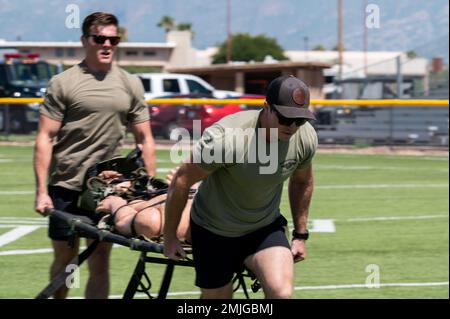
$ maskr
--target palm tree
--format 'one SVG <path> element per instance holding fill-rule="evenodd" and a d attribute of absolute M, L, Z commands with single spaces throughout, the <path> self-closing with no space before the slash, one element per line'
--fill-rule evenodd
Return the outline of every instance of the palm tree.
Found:
<path fill-rule="evenodd" d="M 128 31 L 126 27 L 120 26 L 119 25 L 118 32 L 118 33 L 121 38 L 121 42 L 127 42 L 128 40 Z"/>
<path fill-rule="evenodd" d="M 168 16 L 163 16 L 160 21 L 157 25 L 159 27 L 164 28 L 165 32 L 167 33 L 175 28 L 175 21 L 172 17 Z"/>
<path fill-rule="evenodd" d="M 192 23 L 179 23 L 177 26 L 177 30 L 182 31 L 190 31 L 191 35 L 191 38 L 194 38 L 195 34 L 195 33 L 192 28 Z"/>
<path fill-rule="evenodd" d="M 177 25 L 177 29 L 180 31 L 186 31 L 184 30 L 192 31 L 192 23 L 180 23 Z"/>
<path fill-rule="evenodd" d="M 326 48 L 322 45 L 320 44 L 316 46 L 311 50 L 314 51 L 326 51 Z"/>

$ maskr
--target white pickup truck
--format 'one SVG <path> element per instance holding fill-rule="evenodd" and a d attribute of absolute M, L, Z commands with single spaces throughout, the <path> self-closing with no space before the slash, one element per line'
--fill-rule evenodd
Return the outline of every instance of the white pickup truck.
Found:
<path fill-rule="evenodd" d="M 201 94 L 211 95 L 216 98 L 229 98 L 241 96 L 242 94 L 238 92 L 230 91 L 217 90 L 204 80 L 196 76 L 188 74 L 164 73 L 139 73 L 134 74 L 139 77 L 143 84 L 145 92 L 145 100 L 159 97 L 172 95 Z"/>

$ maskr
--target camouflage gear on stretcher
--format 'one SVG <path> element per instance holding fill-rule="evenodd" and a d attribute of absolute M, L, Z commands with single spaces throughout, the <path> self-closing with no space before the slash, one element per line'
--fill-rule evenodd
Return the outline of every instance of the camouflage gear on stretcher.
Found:
<path fill-rule="evenodd" d="M 83 190 L 78 202 L 78 207 L 90 211 L 95 211 L 99 202 L 108 196 L 112 195 L 121 197 L 128 202 L 137 199 L 148 200 L 156 196 L 167 193 L 169 185 L 164 181 L 155 177 L 149 176 L 143 165 L 139 149 L 132 151 L 126 158 L 120 157 L 99 163 L 89 168 L 83 184 Z M 119 172 L 123 176 L 109 180 L 98 175 L 107 170 Z M 121 187 L 120 183 L 129 182 L 131 186 L 125 187 Z"/>

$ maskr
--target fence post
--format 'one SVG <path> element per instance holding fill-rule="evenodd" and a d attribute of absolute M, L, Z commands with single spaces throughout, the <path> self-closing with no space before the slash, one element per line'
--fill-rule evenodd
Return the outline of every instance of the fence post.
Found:
<path fill-rule="evenodd" d="M 5 104 L 4 113 L 4 124 L 5 134 L 6 140 L 9 140 L 10 130 L 10 104 Z"/>
<path fill-rule="evenodd" d="M 389 146 L 393 146 L 394 142 L 393 143 L 394 127 L 394 118 L 393 105 L 390 105 L 389 108 Z"/>

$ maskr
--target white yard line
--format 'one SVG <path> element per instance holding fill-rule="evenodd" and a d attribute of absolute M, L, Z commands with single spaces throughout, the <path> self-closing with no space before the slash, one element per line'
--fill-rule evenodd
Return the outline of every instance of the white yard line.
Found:
<path fill-rule="evenodd" d="M 364 284 L 344 284 L 342 285 L 334 285 L 312 286 L 297 286 L 293 289 L 297 291 L 320 290 L 328 290 L 351 289 L 357 289 L 362 288 L 374 290 L 378 288 L 368 286 Z M 381 288 L 390 287 L 427 287 L 444 286 L 448 286 L 450 282 L 433 282 L 411 283 L 382 283 L 378 286 Z M 178 296 L 185 296 L 200 295 L 200 291 L 183 291 L 179 292 L 170 292 L 166 295 L 175 297 Z M 147 295 L 139 293 L 135 294 L 135 298 L 147 298 Z M 110 295 L 109 298 L 112 299 L 118 299 L 122 298 L 122 295 Z M 68 299 L 84 299 L 84 297 L 78 296 L 76 297 L 71 297 Z M 243 293 L 242 288 L 235 293 Z"/>
<path fill-rule="evenodd" d="M 346 184 L 341 185 L 318 185 L 313 188 L 318 189 L 356 189 L 365 188 L 369 189 L 386 188 L 448 188 L 450 184 Z M 287 186 L 284 187 L 287 189 Z"/>
<path fill-rule="evenodd" d="M 393 216 L 379 217 L 359 218 L 353 218 L 347 219 L 344 221 L 350 222 L 371 221 L 376 221 L 407 220 L 419 220 L 430 219 L 443 218 L 447 218 L 449 217 L 448 213 L 447 215 L 433 215 L 413 216 Z M 343 221 L 341 220 L 334 220 L 337 221 Z"/>
<path fill-rule="evenodd" d="M 311 232 L 332 233 L 336 232 L 336 228 L 334 222 L 334 220 L 330 219 L 312 219 L 314 220 L 310 220 L 308 224 L 309 230 Z M 290 224 L 291 229 L 292 228 L 294 224 Z"/>
<path fill-rule="evenodd" d="M 26 220 L 39 221 L 44 220 L 43 217 L 29 217 L 13 216 L 7 217 L 9 216 L 3 216 L 5 217 L 0 217 L 0 223 L 3 220 Z"/>
<path fill-rule="evenodd" d="M 360 218 L 334 219 L 311 219 L 308 226 L 311 232 L 330 233 L 335 233 L 336 229 L 335 222 L 355 222 L 378 221 L 391 221 L 414 220 L 424 220 L 431 219 L 448 218 L 449 215 L 442 214 L 438 215 L 405 216 L 364 217 Z M 47 227 L 47 224 L 30 224 L 25 221 L 18 219 L 11 223 L 15 217 L 0 217 L 0 228 L 18 228 L 23 230 L 28 229 L 33 229 L 28 231 L 31 232 L 39 228 Z M 52 250 L 48 248 L 42 248 L 38 249 L 16 250 L 0 251 L 0 256 L 7 255 L 14 255 L 35 254 L 52 252 Z M 5 243 L 2 244 L 1 240 L 2 236 L 10 235 L 13 231 L 0 235 L 0 246 L 7 244 Z M 14 241 L 29 233 L 26 233 L 8 242 Z M 43 220 L 39 218 L 27 218 L 31 220 Z M 288 223 L 289 227 L 292 228 L 294 224 Z M 114 245 L 114 247 L 123 247 L 118 245 Z"/>
<path fill-rule="evenodd" d="M 0 196 L 3 195 L 9 196 L 10 195 L 30 195 L 36 193 L 33 191 L 0 191 Z"/>
<path fill-rule="evenodd" d="M 318 164 L 313 166 L 315 170 L 316 169 L 320 170 L 324 169 L 339 170 L 384 170 L 407 171 L 411 171 L 424 170 L 428 171 L 433 170 L 448 172 L 450 170 L 447 168 L 436 168 L 432 167 L 428 168 L 404 167 L 390 166 L 356 166 L 334 165 L 322 165 Z"/>
<path fill-rule="evenodd" d="M 48 227 L 48 225 L 47 224 L 29 223 L 23 223 L 17 222 L 19 223 L 4 224 L 0 224 L 0 228 L 15 228 L 23 226 L 29 226 L 44 227 Z"/>
<path fill-rule="evenodd" d="M 448 188 L 450 184 L 425 184 L 420 184 L 351 184 L 329 185 L 319 185 L 315 186 L 315 189 L 362 189 L 366 188 L 367 189 L 390 188 Z M 0 191 L 0 196 L 5 195 L 3 196 L 12 195 L 29 195 L 34 194 L 34 191 Z M 162 168 L 157 171 L 164 173 L 170 172 L 171 168 Z M 283 189 L 288 189 L 287 185 L 285 185 Z"/>
<path fill-rule="evenodd" d="M 28 255 L 33 254 L 52 253 L 54 249 L 50 248 L 42 248 L 40 249 L 30 249 L 14 250 L 0 251 L 0 256 L 15 255 Z"/>
<path fill-rule="evenodd" d="M 47 225 L 48 222 L 45 220 L 39 221 L 23 220 L 18 219 L 14 220 L 0 220 L 0 225 L 16 224 L 29 225 Z"/>
<path fill-rule="evenodd" d="M 17 255 L 28 255 L 37 254 L 52 253 L 54 249 L 50 248 L 39 248 L 37 249 L 30 249 L 10 250 L 0 251 L 0 256 Z M 117 245 L 118 244 L 113 244 L 113 248 L 125 248 L 125 246 Z M 88 247 L 83 246 L 79 248 L 80 252 L 87 248 Z"/>
<path fill-rule="evenodd" d="M 38 229 L 41 226 L 19 226 L 8 232 L 1 235 L 0 236 L 0 247 L 5 245 L 11 242 L 15 241 L 20 238 Z"/>
<path fill-rule="evenodd" d="M 302 286 L 293 288 L 298 291 L 299 290 L 327 290 L 348 289 L 362 288 L 373 289 L 378 289 L 373 286 L 369 286 L 365 284 L 349 284 L 347 285 L 337 285 L 315 286 Z M 385 287 L 416 287 L 439 286 L 448 286 L 450 282 L 436 282 L 414 283 L 380 283 L 379 286 L 380 288 Z"/>

